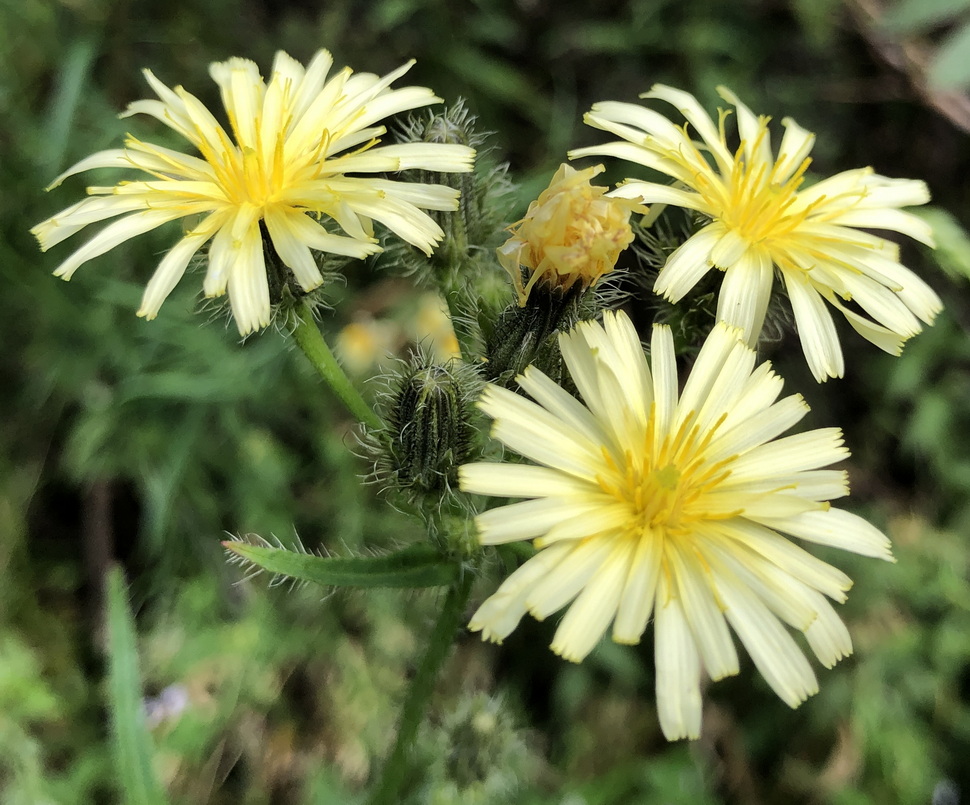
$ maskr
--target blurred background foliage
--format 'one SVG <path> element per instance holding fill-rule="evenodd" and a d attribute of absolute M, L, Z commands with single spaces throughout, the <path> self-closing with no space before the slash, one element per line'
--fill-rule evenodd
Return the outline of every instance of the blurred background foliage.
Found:
<path fill-rule="evenodd" d="M 335 554 L 402 545 L 422 537 L 413 524 L 357 479 L 368 468 L 355 455 L 351 423 L 279 333 L 268 331 L 241 344 L 219 311 L 204 311 L 192 278 L 183 283 L 151 324 L 133 316 L 141 289 L 172 233 L 146 235 L 86 265 L 69 287 L 49 275 L 59 258 L 40 254 L 27 229 L 78 197 L 81 179 L 46 198 L 41 188 L 75 159 L 118 144 L 125 131 L 166 143 L 168 134 L 148 121 L 115 117 L 129 101 L 146 96 L 142 66 L 216 104 L 208 62 L 241 54 L 267 69 L 277 48 L 305 61 L 319 46 L 333 50 L 337 63 L 380 74 L 415 56 L 409 83 L 427 84 L 450 102 L 464 96 L 519 184 L 517 212 L 544 186 L 568 148 L 594 141 L 580 117 L 594 100 L 629 100 L 658 80 L 691 90 L 713 109 L 717 84 L 728 84 L 758 112 L 792 117 L 819 134 L 813 169 L 822 174 L 870 163 L 883 174 L 927 179 L 941 248 L 933 253 L 905 245 L 905 259 L 943 295 L 947 310 L 897 361 L 854 339 L 848 342 L 848 380 L 814 385 L 792 340 L 770 351 L 783 376 L 813 404 L 812 425 L 842 425 L 852 450 L 853 507 L 887 529 L 896 542 L 897 565 L 833 556 L 857 582 L 845 610 L 857 653 L 832 671 L 819 670 L 822 693 L 791 713 L 751 669 L 711 687 L 702 741 L 668 746 L 660 736 L 653 705 L 652 648 L 603 645 L 580 667 L 563 663 L 546 649 L 554 625 L 526 621 L 500 649 L 460 636 L 421 738 L 414 802 L 597 805 L 632 803 L 956 803 L 970 801 L 970 345 L 970 238 L 970 106 L 958 68 L 941 85 L 936 50 L 968 4 L 938 2 L 938 17 L 913 19 L 914 4 L 851 0 L 476 0 L 145 2 L 141 0 L 0 0 L 0 488 L 0 801 L 14 805 L 123 802 L 109 739 L 103 606 L 107 571 L 121 562 L 137 618 L 138 646 L 157 773 L 172 803 L 350 803 L 358 800 L 393 731 L 400 694 L 437 604 L 434 593 L 323 594 L 319 589 L 272 587 L 225 564 L 220 538 L 253 532 Z M 439 310 L 391 272 L 360 263 L 332 291 L 323 326 L 353 371 L 366 378 L 382 349 L 398 351 L 441 328 Z"/>

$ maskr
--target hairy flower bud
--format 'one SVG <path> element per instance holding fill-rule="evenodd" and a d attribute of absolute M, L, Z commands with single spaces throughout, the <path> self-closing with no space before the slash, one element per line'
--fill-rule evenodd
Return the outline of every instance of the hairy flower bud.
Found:
<path fill-rule="evenodd" d="M 576 285 L 568 289 L 552 288 L 543 285 L 534 288 L 523 308 L 514 304 L 505 309 L 490 326 L 486 344 L 487 362 L 483 368 L 486 379 L 504 385 L 531 364 L 552 377 L 558 378 L 560 359 L 556 339 L 552 337 L 560 328 L 573 326 L 577 317 L 580 287 Z"/>
<path fill-rule="evenodd" d="M 413 276 L 418 283 L 436 289 L 446 300 L 458 342 L 466 360 L 478 360 L 483 350 L 480 318 L 494 317 L 504 304 L 504 293 L 495 293 L 494 248 L 503 240 L 511 203 L 511 184 L 507 175 L 507 165 L 496 161 L 493 149 L 486 145 L 488 133 L 477 130 L 477 121 L 461 101 L 439 113 L 413 115 L 398 133 L 399 142 L 476 148 L 477 157 L 474 171 L 459 177 L 432 172 L 411 171 L 404 179 L 424 184 L 442 183 L 460 192 L 460 203 L 456 211 L 430 210 L 428 214 L 440 228 L 442 236 L 433 254 L 429 257 L 401 242 L 389 243 L 386 256 L 399 272 Z"/>
<path fill-rule="evenodd" d="M 458 466 L 468 457 L 474 431 L 470 421 L 475 414 L 473 405 L 482 384 L 474 370 L 456 360 L 441 364 L 433 363 L 418 355 L 393 383 L 387 398 L 387 429 L 382 459 L 379 463 L 378 474 L 409 495 L 420 494 L 445 494 L 454 485 Z"/>
<path fill-rule="evenodd" d="M 421 736 L 418 752 L 427 758 L 426 767 L 427 779 L 420 801 L 435 805 L 487 805 L 491 803 L 516 801 L 516 793 L 536 775 L 539 759 L 531 749 L 525 732 L 519 729 L 509 708 L 503 700 L 479 693 L 458 702 L 452 711 L 445 714 L 435 730 L 426 729 Z"/>
<path fill-rule="evenodd" d="M 405 179 L 422 183 L 442 183 L 460 192 L 460 202 L 457 211 L 429 211 L 428 215 L 441 227 L 444 236 L 428 261 L 441 280 L 461 270 L 462 265 L 489 243 L 494 243 L 502 225 L 502 217 L 509 188 L 505 165 L 499 165 L 485 155 L 489 149 L 482 149 L 488 134 L 477 130 L 477 118 L 460 102 L 440 112 L 412 116 L 397 136 L 401 143 L 426 143 L 449 146 L 459 145 L 475 148 L 481 157 L 475 171 L 460 176 L 432 171 L 415 171 Z"/>
<path fill-rule="evenodd" d="M 620 253 L 635 239 L 628 219 L 633 211 L 646 212 L 646 208 L 632 200 L 605 196 L 609 188 L 591 185 L 590 180 L 605 169 L 600 165 L 579 171 L 563 163 L 555 174 L 550 184 L 530 206 L 524 218 L 509 228 L 513 235 L 498 251 L 499 262 L 511 275 L 521 307 L 525 305 L 533 289 L 540 284 L 566 291 L 578 285 L 583 291 L 593 285 L 604 275 L 613 271 Z"/>

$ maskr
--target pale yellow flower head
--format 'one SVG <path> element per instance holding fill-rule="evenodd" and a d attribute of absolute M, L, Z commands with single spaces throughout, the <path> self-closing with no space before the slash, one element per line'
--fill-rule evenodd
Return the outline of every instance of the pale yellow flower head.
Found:
<path fill-rule="evenodd" d="M 392 322 L 362 316 L 357 320 L 346 325 L 337 333 L 334 344 L 334 350 L 344 368 L 352 375 L 361 376 L 378 366 L 388 363 L 392 359 L 401 337 L 398 327 Z"/>
<path fill-rule="evenodd" d="M 585 321 L 559 339 L 562 356 L 582 403 L 533 366 L 516 379 L 533 401 L 493 384 L 486 388 L 479 406 L 493 419 L 492 436 L 535 464 L 479 462 L 460 467 L 460 488 L 473 494 L 528 499 L 491 509 L 475 518 L 480 541 L 487 546 L 532 539 L 539 552 L 509 576 L 472 616 L 470 628 L 500 643 L 527 612 L 541 620 L 568 606 L 554 635 L 551 649 L 569 661 L 581 662 L 610 627 L 614 642 L 637 644 L 653 618 L 657 701 L 661 727 L 669 740 L 700 735 L 702 673 L 715 680 L 740 672 L 732 629 L 774 691 L 792 708 L 817 691 L 817 679 L 803 652 L 784 626 L 803 632 L 809 648 L 826 668 L 852 652 L 851 637 L 828 599 L 841 602 L 852 583 L 845 574 L 801 548 L 799 542 L 815 543 L 891 560 L 887 537 L 860 517 L 831 506 L 829 501 L 849 494 L 846 472 L 826 468 L 850 455 L 836 427 L 781 436 L 809 411 L 800 394 L 779 398 L 784 382 L 738 338 L 739 331 L 719 323 L 710 334 L 680 391 L 671 329 L 654 326 L 649 364 L 634 326 L 624 314 L 606 313 L 603 325 Z"/>
<path fill-rule="evenodd" d="M 892 230 L 933 246 L 932 230 L 925 222 L 900 208 L 927 203 L 930 194 L 922 181 L 886 178 L 867 168 L 844 172 L 804 188 L 815 136 L 787 117 L 777 155 L 772 150 L 768 117 L 754 115 L 730 90 L 719 88 L 721 96 L 734 105 L 740 144 L 735 150 L 729 146 L 726 125 L 730 112 L 722 110 L 716 124 L 691 94 L 657 84 L 641 97 L 668 102 L 685 118 L 700 140 L 655 110 L 635 104 L 612 102 L 596 103 L 584 119 L 590 125 L 618 136 L 621 141 L 575 150 L 569 157 L 611 155 L 655 170 L 675 180 L 672 185 L 629 179 L 610 195 L 677 206 L 703 214 L 710 222 L 672 253 L 657 278 L 654 291 L 677 303 L 713 268 L 724 272 L 716 317 L 743 330 L 748 343 L 753 346 L 761 332 L 777 268 L 788 293 L 805 355 L 817 381 L 844 375 L 844 357 L 827 303 L 839 311 L 859 334 L 890 354 L 899 354 L 904 341 L 921 330 L 921 322 L 930 324 L 943 305 L 926 283 L 900 263 L 897 245 L 864 229 Z"/>
<path fill-rule="evenodd" d="M 631 243 L 634 237 L 629 221 L 631 211 L 645 209 L 635 202 L 606 196 L 608 188 L 592 185 L 590 179 L 604 171 L 603 165 L 578 171 L 563 163 L 555 174 L 550 184 L 530 206 L 524 218 L 509 228 L 514 234 L 498 251 L 499 261 L 512 277 L 521 305 L 525 304 L 531 290 L 536 284 L 567 290 L 578 283 L 588 288 L 614 268 L 620 253 Z M 523 285 L 523 269 L 528 278 Z"/>
<path fill-rule="evenodd" d="M 281 51 L 276 54 L 270 79 L 265 82 L 255 63 L 238 57 L 210 65 L 210 75 L 219 87 L 229 130 L 194 96 L 181 87 L 171 89 L 146 70 L 144 75 L 159 99 L 132 102 L 124 115 L 148 114 L 184 137 L 198 153 L 198 157 L 128 137 L 125 148 L 99 152 L 77 163 L 53 182 L 53 188 L 70 175 L 97 168 L 137 169 L 149 177 L 88 188 L 89 197 L 32 228 L 44 251 L 91 224 L 120 216 L 63 261 L 54 273 L 68 280 L 80 265 L 139 235 L 177 218 L 192 222 L 191 228 L 160 262 L 145 291 L 138 314 L 152 319 L 193 258 L 208 242 L 208 266 L 203 287 L 208 298 L 228 293 L 239 333 L 245 335 L 270 323 L 271 303 L 267 271 L 284 265 L 300 288 L 308 292 L 324 282 L 313 252 L 325 252 L 359 259 L 379 251 L 372 222 L 378 221 L 404 240 L 429 254 L 444 233 L 424 210 L 452 210 L 457 208 L 458 192 L 442 185 L 394 181 L 379 174 L 414 168 L 438 172 L 468 172 L 475 152 L 462 144 L 418 143 L 379 146 L 385 117 L 440 101 L 430 89 L 420 87 L 390 88 L 414 63 L 409 63 L 383 77 L 346 68 L 330 76 L 332 56 L 321 49 L 305 67 Z"/>
<path fill-rule="evenodd" d="M 460 348 L 446 304 L 439 293 L 429 292 L 421 295 L 418 308 L 410 324 L 410 328 L 414 342 L 427 347 L 438 361 L 445 362 L 453 358 L 461 358 Z"/>

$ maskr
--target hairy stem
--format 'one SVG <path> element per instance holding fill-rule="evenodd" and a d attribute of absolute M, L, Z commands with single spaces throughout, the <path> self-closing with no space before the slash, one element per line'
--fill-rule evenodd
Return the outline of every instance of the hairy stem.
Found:
<path fill-rule="evenodd" d="M 384 768 L 378 785 L 370 801 L 370 805 L 395 805 L 400 802 L 401 789 L 407 775 L 410 756 L 418 729 L 426 713 L 435 682 L 452 644 L 455 633 L 461 622 L 473 579 L 472 574 L 467 572 L 450 588 L 420 664 L 410 684 L 404 705 L 394 746 Z"/>
<path fill-rule="evenodd" d="M 369 428 L 377 429 L 382 426 L 381 420 L 351 383 L 337 361 L 322 335 L 306 303 L 300 303 L 296 309 L 296 325 L 292 332 L 292 337 L 322 378 L 358 420 Z"/>

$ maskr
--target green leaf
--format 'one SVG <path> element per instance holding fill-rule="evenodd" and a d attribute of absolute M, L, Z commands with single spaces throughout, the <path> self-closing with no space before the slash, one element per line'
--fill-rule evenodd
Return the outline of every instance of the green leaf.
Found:
<path fill-rule="evenodd" d="M 931 86 L 942 89 L 956 89 L 970 85 L 970 19 L 945 38 L 939 48 L 928 72 L 928 78 Z"/>
<path fill-rule="evenodd" d="M 91 37 L 80 37 L 67 50 L 62 68 L 57 76 L 54 95 L 47 117 L 41 155 L 42 162 L 52 167 L 54 173 L 60 173 L 64 168 L 76 111 L 82 100 L 85 83 L 89 77 L 97 52 L 97 41 Z"/>
<path fill-rule="evenodd" d="M 910 211 L 932 227 L 937 249 L 930 255 L 951 278 L 959 278 L 970 279 L 970 234 L 950 212 L 939 207 L 926 207 Z"/>
<path fill-rule="evenodd" d="M 152 768 L 154 752 L 151 737 L 145 724 L 142 688 L 139 674 L 134 622 L 125 591 L 125 583 L 120 568 L 113 567 L 107 575 L 107 615 L 109 658 L 109 675 L 108 686 L 115 772 L 123 802 L 129 805 L 163 805 L 167 800 Z"/>
<path fill-rule="evenodd" d="M 373 588 L 416 588 L 448 585 L 457 579 L 458 569 L 456 564 L 448 562 L 430 545 L 416 545 L 388 555 L 373 557 L 327 558 L 280 548 L 252 545 L 244 542 L 226 541 L 224 547 L 247 562 L 273 573 L 326 586 Z"/>
<path fill-rule="evenodd" d="M 527 118 L 539 122 L 546 120 L 550 114 L 549 103 L 536 90 L 534 85 L 514 66 L 491 56 L 471 46 L 457 46 L 443 54 L 443 62 L 446 68 L 481 93 L 515 108 Z"/>
<path fill-rule="evenodd" d="M 884 23 L 889 29 L 898 33 L 908 34 L 920 32 L 938 25 L 970 8 L 970 0 L 902 0 L 889 10 L 884 19 Z"/>

